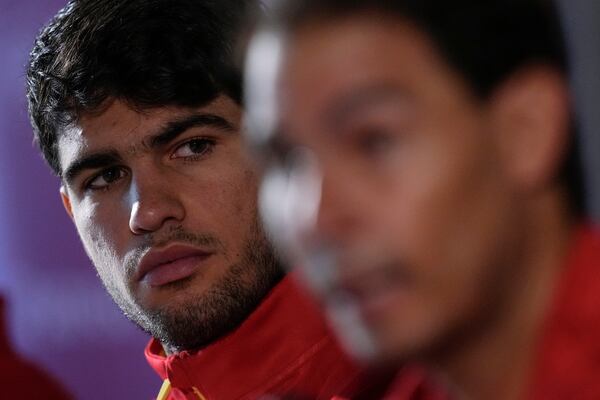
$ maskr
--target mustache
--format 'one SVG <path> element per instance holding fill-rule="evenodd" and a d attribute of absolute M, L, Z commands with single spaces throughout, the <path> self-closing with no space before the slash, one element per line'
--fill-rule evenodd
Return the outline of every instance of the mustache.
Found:
<path fill-rule="evenodd" d="M 129 253 L 125 261 L 125 268 L 127 277 L 132 278 L 136 271 L 142 257 L 152 248 L 163 247 L 175 242 L 192 245 L 192 246 L 217 252 L 226 253 L 224 243 L 214 235 L 207 233 L 195 233 L 187 231 L 183 227 L 179 226 L 171 228 L 168 232 L 159 235 L 152 233 L 148 234 L 143 238 L 143 242 Z"/>

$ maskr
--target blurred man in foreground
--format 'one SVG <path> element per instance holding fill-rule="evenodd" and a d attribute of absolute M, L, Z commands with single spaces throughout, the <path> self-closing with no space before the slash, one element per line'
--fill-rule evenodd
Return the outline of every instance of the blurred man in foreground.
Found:
<path fill-rule="evenodd" d="M 147 360 L 165 382 L 159 399 L 258 399 L 264 394 L 294 394 L 302 398 L 328 399 L 337 394 L 354 394 L 361 387 L 358 368 L 344 357 L 318 313 L 285 275 L 259 223 L 256 204 L 257 182 L 255 167 L 243 150 L 241 136 L 241 79 L 231 59 L 232 40 L 251 1 L 161 0 L 71 0 L 40 34 L 31 55 L 28 73 L 28 96 L 36 140 L 53 171 L 62 179 L 61 197 L 104 286 L 127 317 L 154 337 L 146 349 Z"/>
<path fill-rule="evenodd" d="M 282 2 L 273 21 L 259 29 L 250 44 L 247 63 L 251 142 L 261 150 L 266 169 L 261 201 L 271 230 L 296 261 L 301 260 L 308 281 L 327 308 L 348 348 L 358 356 L 395 364 L 409 360 L 424 365 L 439 386 L 456 398 L 498 400 L 522 399 L 600 399 L 600 298 L 600 235 L 582 218 L 581 191 L 562 36 L 556 13 L 550 2 L 531 0 L 463 0 L 444 2 L 423 0 L 367 1 L 310 0 Z M 436 397 L 399 381 L 389 398 L 417 395 Z M 260 71 L 276 71 L 269 80 Z"/>

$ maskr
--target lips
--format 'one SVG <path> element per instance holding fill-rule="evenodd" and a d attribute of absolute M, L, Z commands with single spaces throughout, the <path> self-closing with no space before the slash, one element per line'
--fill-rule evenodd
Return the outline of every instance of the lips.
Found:
<path fill-rule="evenodd" d="M 173 282 L 181 280 L 191 276 L 200 268 L 206 259 L 212 255 L 210 253 L 189 245 L 176 244 L 163 249 L 152 249 L 143 257 L 138 267 L 136 275 L 136 280 L 147 284 L 153 287 L 163 286 Z"/>
<path fill-rule="evenodd" d="M 384 265 L 374 265 L 369 268 L 362 268 L 359 273 L 355 270 L 340 277 L 339 287 L 341 291 L 349 295 L 355 302 L 364 318 L 368 320 L 375 318 L 384 314 L 391 309 L 398 309 L 406 300 L 407 292 L 411 287 L 412 279 L 405 269 L 398 265 L 390 264 Z"/>

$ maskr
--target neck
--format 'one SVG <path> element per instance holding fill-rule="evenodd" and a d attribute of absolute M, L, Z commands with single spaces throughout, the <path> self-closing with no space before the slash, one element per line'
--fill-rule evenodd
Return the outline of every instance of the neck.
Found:
<path fill-rule="evenodd" d="M 569 212 L 562 204 L 562 196 L 549 196 L 539 202 L 524 223 L 525 228 L 520 238 L 522 251 L 514 264 L 517 268 L 509 268 L 519 273 L 509 277 L 510 286 L 504 295 L 504 301 L 476 336 L 471 337 L 461 346 L 457 346 L 440 358 L 439 367 L 460 390 L 460 399 L 514 400 L 520 399 L 528 383 L 534 359 L 536 347 L 548 309 L 551 305 L 554 293 L 568 250 L 573 229 Z"/>

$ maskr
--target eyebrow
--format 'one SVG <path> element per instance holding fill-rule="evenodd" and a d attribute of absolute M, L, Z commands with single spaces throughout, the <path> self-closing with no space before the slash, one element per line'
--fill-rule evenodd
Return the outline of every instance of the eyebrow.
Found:
<path fill-rule="evenodd" d="M 379 103 L 392 100 L 406 100 L 411 96 L 404 88 L 397 85 L 398 84 L 378 83 L 372 85 L 356 88 L 342 95 L 339 100 L 330 107 L 326 108 L 322 114 L 324 120 L 333 127 L 341 121 L 345 121 L 349 115 L 353 115 L 359 109 Z"/>
<path fill-rule="evenodd" d="M 62 177 L 65 182 L 70 186 L 77 176 L 85 170 L 92 169 L 99 169 L 122 162 L 122 159 L 116 150 L 111 149 L 104 152 L 96 153 L 85 156 L 75 161 L 63 172 Z"/>
<path fill-rule="evenodd" d="M 159 133 L 153 135 L 147 139 L 150 148 L 158 147 L 167 144 L 186 131 L 192 128 L 199 127 L 211 127 L 227 133 L 234 133 L 238 131 L 231 123 L 224 118 L 218 115 L 202 113 L 197 113 L 166 123 L 160 131 Z"/>
<path fill-rule="evenodd" d="M 195 113 L 172 121 L 167 122 L 158 132 L 145 139 L 144 142 L 150 148 L 156 148 L 167 144 L 188 130 L 197 127 L 212 127 L 218 130 L 228 133 L 234 133 L 238 131 L 231 123 L 224 118 L 215 114 L 201 113 Z M 83 156 L 75 161 L 63 172 L 62 177 L 69 186 L 83 171 L 90 169 L 99 169 L 124 162 L 117 149 L 107 149 L 107 150 Z"/>

